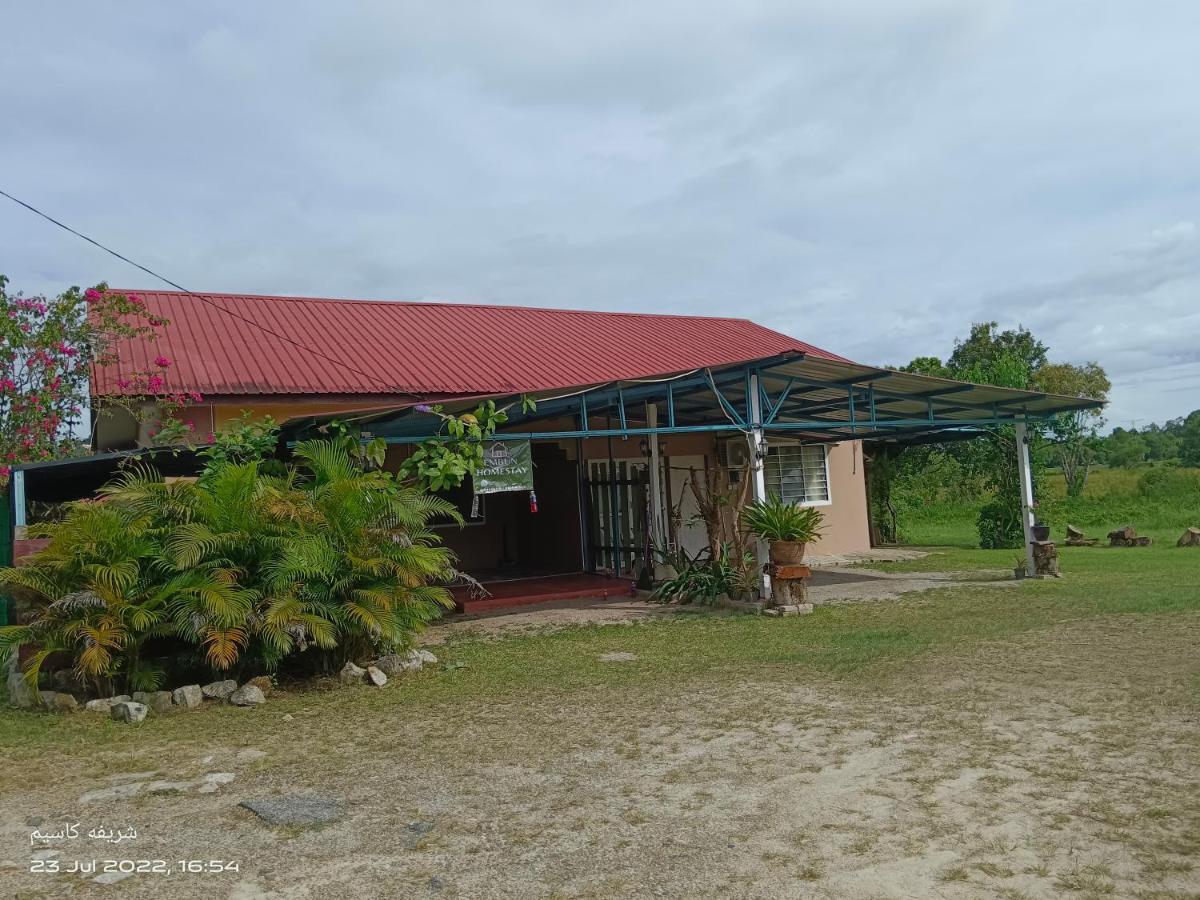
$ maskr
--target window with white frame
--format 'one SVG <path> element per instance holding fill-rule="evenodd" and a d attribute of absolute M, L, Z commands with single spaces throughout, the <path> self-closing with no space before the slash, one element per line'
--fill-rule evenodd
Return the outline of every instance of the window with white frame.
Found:
<path fill-rule="evenodd" d="M 787 503 L 807 505 L 818 505 L 831 503 L 826 446 L 822 444 L 782 444 L 769 446 L 765 467 L 766 486 L 769 494 L 779 497 Z"/>

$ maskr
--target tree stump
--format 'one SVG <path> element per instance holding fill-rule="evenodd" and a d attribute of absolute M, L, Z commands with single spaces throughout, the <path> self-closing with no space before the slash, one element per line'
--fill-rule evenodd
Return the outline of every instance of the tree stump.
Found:
<path fill-rule="evenodd" d="M 1044 577 L 1060 577 L 1060 572 L 1057 551 L 1055 543 L 1050 541 L 1035 541 L 1031 543 L 1034 562 L 1034 575 Z"/>
<path fill-rule="evenodd" d="M 1200 547 L 1200 528 L 1192 527 L 1188 527 L 1177 542 L 1177 547 Z"/>
<path fill-rule="evenodd" d="M 1066 527 L 1066 546 L 1093 546 L 1097 543 L 1097 539 L 1090 539 L 1086 538 L 1082 530 L 1068 524 Z"/>
<path fill-rule="evenodd" d="M 1107 537 L 1110 541 L 1110 546 L 1117 547 L 1150 546 L 1152 542 L 1151 538 L 1137 536 L 1136 531 L 1132 526 L 1127 525 L 1108 533 Z"/>
<path fill-rule="evenodd" d="M 804 565 L 780 565 L 769 563 L 763 567 L 765 573 L 771 578 L 772 594 L 771 606 L 780 607 L 789 607 L 807 604 L 807 589 L 806 580 L 811 574 L 811 569 Z"/>

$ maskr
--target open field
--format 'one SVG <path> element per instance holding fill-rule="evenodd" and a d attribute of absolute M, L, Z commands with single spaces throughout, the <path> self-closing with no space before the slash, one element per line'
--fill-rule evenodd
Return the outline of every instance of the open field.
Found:
<path fill-rule="evenodd" d="M 1081 498 L 1067 499 L 1061 473 L 1047 473 L 1042 484 L 1039 518 L 1052 526 L 1055 539 L 1063 540 L 1066 524 L 1073 524 L 1092 536 L 1103 538 L 1108 531 L 1132 523 L 1140 533 L 1152 536 L 1156 542 L 1173 544 L 1187 526 L 1200 527 L 1200 469 L 1158 467 L 1129 468 L 1096 468 L 1090 474 Z M 973 547 L 978 545 L 976 520 L 981 502 L 977 496 L 969 501 L 953 502 L 926 497 L 901 509 L 900 522 L 903 539 L 910 544 Z"/>
<path fill-rule="evenodd" d="M 436 652 L 461 668 L 423 672 L 385 687 L 278 693 L 260 710 L 214 707 L 159 716 L 134 729 L 89 717 L 0 711 L 0 876 L 10 897 L 317 897 L 1135 897 L 1158 900 L 1200 896 L 1200 550 L 1065 549 L 1062 581 L 933 590 L 889 602 L 823 607 L 807 618 L 781 620 L 696 613 L 482 639 L 452 636 Z M 64 821 L 138 828 L 138 840 L 89 858 L 238 860 L 239 874 L 135 875 L 105 887 L 68 875 L 28 874 L 31 830 Z M 343 815 L 321 828 L 269 827 L 237 804 L 246 799 L 296 791 L 343 800 Z M 208 794 L 191 789 L 82 803 L 82 794 L 114 784 L 113 775 L 151 772 L 180 783 L 218 772 L 235 776 Z M 1007 568 L 1015 552 L 952 549 L 878 568 L 906 572 Z M 61 863 L 83 855 L 67 846 Z"/>

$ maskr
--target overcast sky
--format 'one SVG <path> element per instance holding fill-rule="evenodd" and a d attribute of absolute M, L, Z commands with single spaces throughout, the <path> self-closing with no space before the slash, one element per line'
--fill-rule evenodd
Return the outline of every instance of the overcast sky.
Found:
<path fill-rule="evenodd" d="M 1024 324 L 1049 343 L 1056 360 L 1101 362 L 1114 381 L 1109 424 L 1163 420 L 1200 407 L 1200 3 L 931 0 L 543 2 L 79 3 L 5 3 L 0 58 L 0 186 L 195 290 L 475 302 L 743 316 L 864 362 L 900 364 L 917 355 L 944 356 L 975 319 Z M 4 201 L 0 209 L 0 270 L 28 294 L 104 280 L 132 288 L 158 284 Z"/>

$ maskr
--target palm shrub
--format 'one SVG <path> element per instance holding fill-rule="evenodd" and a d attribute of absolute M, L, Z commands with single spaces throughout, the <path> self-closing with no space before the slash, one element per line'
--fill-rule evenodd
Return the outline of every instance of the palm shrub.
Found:
<path fill-rule="evenodd" d="M 823 514 L 818 509 L 790 504 L 777 497 L 754 501 L 744 509 L 742 516 L 743 523 L 749 530 L 763 539 L 772 542 L 788 542 L 809 543 L 819 538 L 822 533 Z"/>
<path fill-rule="evenodd" d="M 30 530 L 52 541 L 23 568 L 0 569 L 0 582 L 28 588 L 36 600 L 28 623 L 0 628 L 0 652 L 29 646 L 26 675 L 34 683 L 43 664 L 54 655 L 68 655 L 76 678 L 102 694 L 118 681 L 128 689 L 156 688 L 163 674 L 146 659 L 148 648 L 170 645 L 193 652 L 205 668 L 221 672 L 252 663 L 274 671 L 286 658 L 313 645 L 328 652 L 328 660 L 404 646 L 414 632 L 452 603 L 445 585 L 455 574 L 452 555 L 428 526 L 433 517 L 457 517 L 451 504 L 400 483 L 386 471 L 367 471 L 334 441 L 311 441 L 295 448 L 296 463 L 279 475 L 264 475 L 257 460 L 212 459 L 199 479 L 167 482 L 150 466 L 131 467 L 104 489 L 99 500 L 74 504 L 63 522 Z"/>

